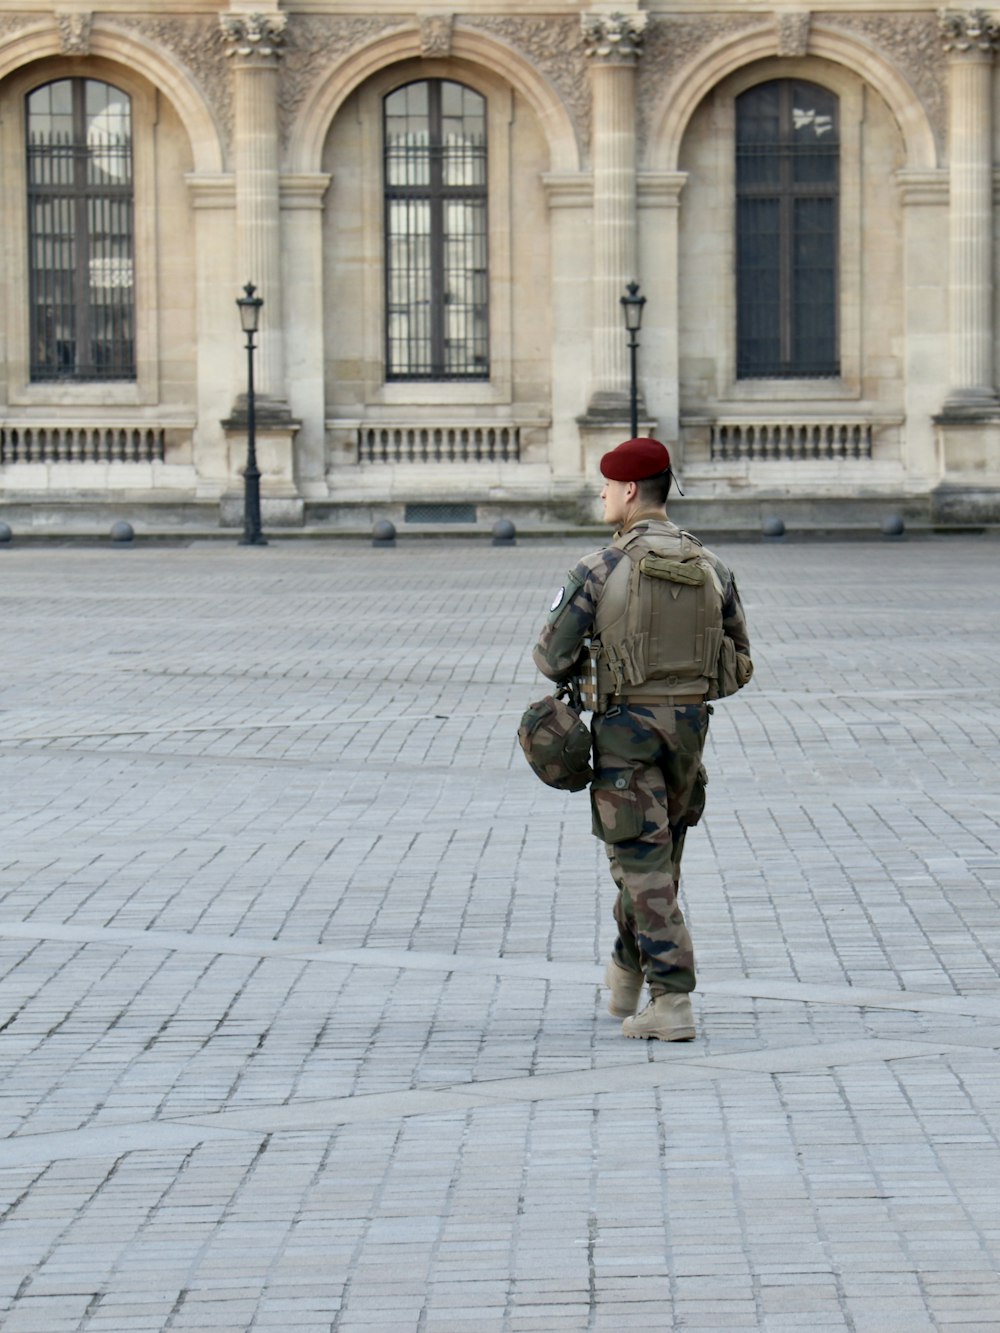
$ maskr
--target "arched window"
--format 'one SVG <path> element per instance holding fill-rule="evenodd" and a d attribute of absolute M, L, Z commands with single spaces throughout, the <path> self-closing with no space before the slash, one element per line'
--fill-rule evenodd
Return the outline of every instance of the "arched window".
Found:
<path fill-rule="evenodd" d="M 737 377 L 742 378 L 790 378 L 835 377 L 839 374 L 837 316 L 838 192 L 839 145 L 838 100 L 833 93 L 803 80 L 778 80 L 755 86 L 736 99 L 737 261 Z"/>
<path fill-rule="evenodd" d="M 135 379 L 132 136 L 130 97 L 115 87 L 93 79 L 71 78 L 54 81 L 32 91 L 27 98 L 27 149 L 30 339 L 30 374 L 33 381 Z"/>
<path fill-rule="evenodd" d="M 480 380 L 489 378 L 488 314 L 486 101 L 479 93 L 454 81 L 426 80 L 402 86 L 384 98 L 385 273 L 386 277 L 386 379 L 391 380 Z"/>

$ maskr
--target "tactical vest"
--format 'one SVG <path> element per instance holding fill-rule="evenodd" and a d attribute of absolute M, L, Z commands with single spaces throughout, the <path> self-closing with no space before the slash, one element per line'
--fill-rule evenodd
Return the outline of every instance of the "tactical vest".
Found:
<path fill-rule="evenodd" d="M 707 696 L 712 692 L 724 636 L 722 620 L 723 591 L 717 573 L 696 539 L 677 529 L 662 531 L 638 529 L 619 535 L 612 544 L 625 551 L 628 558 L 619 562 L 608 578 L 597 605 L 591 647 L 592 672 L 586 702 L 596 712 L 603 712 L 610 698 L 634 694 L 649 702 L 674 696 Z"/>

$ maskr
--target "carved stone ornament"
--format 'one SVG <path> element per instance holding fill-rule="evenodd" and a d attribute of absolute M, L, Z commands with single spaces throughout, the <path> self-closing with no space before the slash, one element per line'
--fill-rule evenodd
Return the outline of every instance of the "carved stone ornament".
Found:
<path fill-rule="evenodd" d="M 65 55 L 81 55 L 85 56 L 90 54 L 90 40 L 93 14 L 89 12 L 69 12 L 57 11 L 55 16 L 59 34 L 61 52 Z"/>
<path fill-rule="evenodd" d="M 293 124 L 304 101 L 314 92 L 317 85 L 330 78 L 332 70 L 356 49 L 378 38 L 383 38 L 395 31 L 412 30 L 412 21 L 401 16 L 397 24 L 384 16 L 296 15 L 288 26 L 281 65 L 280 110 L 282 141 L 287 143 Z"/>
<path fill-rule="evenodd" d="M 662 106 L 665 89 L 682 74 L 683 69 L 698 59 L 703 50 L 722 39 L 735 37 L 746 31 L 758 29 L 767 17 L 758 13 L 746 14 L 726 13 L 671 17 L 652 16 L 645 34 L 644 55 L 638 66 L 637 117 L 638 151 L 642 153 L 648 140 L 649 126 Z"/>
<path fill-rule="evenodd" d="M 276 57 L 282 54 L 287 16 L 283 14 L 273 15 L 251 14 L 243 16 L 221 15 L 219 20 L 222 31 L 229 45 L 226 53 L 230 56 L 251 57 L 256 55 L 262 58 Z"/>
<path fill-rule="evenodd" d="M 580 17 L 586 52 L 589 57 L 613 63 L 632 63 L 642 55 L 647 17 L 645 13 L 625 15 L 619 12 L 611 15 L 587 14 Z"/>
<path fill-rule="evenodd" d="M 34 20 L 30 15 L 20 15 L 16 16 L 0 16 L 0 44 L 14 36 L 23 28 L 32 24 Z"/>
<path fill-rule="evenodd" d="M 580 22 L 576 15 L 479 15 L 463 18 L 463 26 L 487 32 L 517 51 L 541 72 L 557 91 L 574 124 L 578 141 L 585 154 L 589 142 L 591 105 L 587 58 L 580 37 Z"/>
<path fill-rule="evenodd" d="M 453 14 L 421 14 L 419 18 L 421 53 L 422 57 L 447 57 L 451 55 Z"/>
<path fill-rule="evenodd" d="M 777 36 L 777 54 L 781 57 L 803 57 L 807 55 L 811 20 L 811 15 L 808 11 L 779 13 L 775 17 Z"/>
<path fill-rule="evenodd" d="M 942 58 L 942 43 L 938 16 L 932 12 L 864 13 L 838 12 L 835 19 L 825 12 L 822 19 L 824 28 L 850 34 L 876 50 L 881 57 L 891 63 L 911 85 L 925 110 L 939 148 L 943 151 L 947 136 L 947 99 L 948 65 Z"/>
<path fill-rule="evenodd" d="M 168 53 L 182 65 L 199 88 L 209 106 L 227 144 L 232 142 L 232 114 L 230 67 L 227 63 L 224 37 L 215 15 L 178 16 L 162 19 L 117 15 L 102 21 L 105 29 L 118 29 Z"/>
<path fill-rule="evenodd" d="M 1000 37 L 1000 25 L 981 10 L 958 11 L 942 10 L 939 14 L 939 23 L 944 52 L 962 54 L 978 52 L 992 54 Z"/>

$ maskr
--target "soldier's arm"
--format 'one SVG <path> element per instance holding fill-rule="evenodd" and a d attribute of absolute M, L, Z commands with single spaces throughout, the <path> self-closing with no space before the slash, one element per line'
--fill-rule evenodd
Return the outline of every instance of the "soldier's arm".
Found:
<path fill-rule="evenodd" d="M 738 652 L 750 657 L 750 643 L 746 619 L 733 572 L 714 553 L 706 552 L 716 572 L 723 596 L 722 613 L 723 629 L 726 636 L 732 640 Z"/>
<path fill-rule="evenodd" d="M 724 633 L 732 640 L 738 652 L 750 657 L 750 644 L 747 623 L 735 578 L 730 572 L 728 585 L 725 589 L 722 612 Z"/>
<path fill-rule="evenodd" d="M 597 568 L 585 559 L 572 569 L 563 588 L 559 590 L 532 654 L 536 666 L 548 678 L 561 684 L 577 673 L 587 653 L 586 643 L 593 627 L 597 598 L 607 574 L 603 559 L 597 562 Z"/>
<path fill-rule="evenodd" d="M 746 619 L 735 578 L 731 571 L 726 570 L 728 577 L 728 583 L 724 584 L 724 594 L 722 612 L 724 633 L 732 642 L 736 650 L 735 668 L 737 685 L 740 689 L 747 684 L 753 676 L 754 668 L 750 653 L 750 644 Z"/>

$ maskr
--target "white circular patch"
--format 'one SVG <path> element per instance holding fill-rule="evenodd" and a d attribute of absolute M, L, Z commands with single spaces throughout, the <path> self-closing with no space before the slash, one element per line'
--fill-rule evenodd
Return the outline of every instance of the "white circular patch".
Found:
<path fill-rule="evenodd" d="M 565 586 L 560 587 L 550 607 L 550 611 L 556 611 L 560 606 L 563 600 L 565 593 Z"/>

